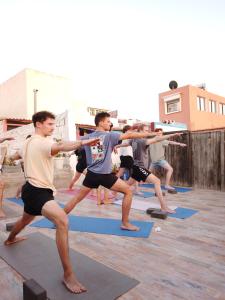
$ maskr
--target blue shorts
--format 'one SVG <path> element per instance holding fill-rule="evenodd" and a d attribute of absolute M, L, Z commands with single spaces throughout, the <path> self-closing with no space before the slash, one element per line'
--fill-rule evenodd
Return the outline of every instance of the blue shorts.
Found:
<path fill-rule="evenodd" d="M 156 169 L 162 167 L 163 169 L 165 165 L 169 163 L 165 160 L 158 160 L 160 161 L 153 162 L 151 163 L 150 168 L 151 169 Z"/>

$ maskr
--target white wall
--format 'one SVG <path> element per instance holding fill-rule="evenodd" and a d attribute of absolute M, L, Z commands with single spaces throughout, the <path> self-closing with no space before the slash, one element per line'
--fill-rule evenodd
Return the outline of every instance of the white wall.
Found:
<path fill-rule="evenodd" d="M 0 85 L 0 106 L 1 108 L 0 113 L 0 117 L 3 118 L 26 118 L 27 116 L 26 97 L 26 87 L 25 70 L 9 79 L 5 82 L 1 84 Z"/>

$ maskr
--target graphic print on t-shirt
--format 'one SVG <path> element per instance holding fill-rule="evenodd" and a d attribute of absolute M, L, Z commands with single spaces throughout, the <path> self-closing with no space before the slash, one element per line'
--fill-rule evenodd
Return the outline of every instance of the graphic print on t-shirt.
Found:
<path fill-rule="evenodd" d="M 104 157 L 104 148 L 103 141 L 104 137 L 101 137 L 99 142 L 95 146 L 91 146 L 91 152 L 92 158 L 92 162 L 98 161 L 103 159 Z"/>

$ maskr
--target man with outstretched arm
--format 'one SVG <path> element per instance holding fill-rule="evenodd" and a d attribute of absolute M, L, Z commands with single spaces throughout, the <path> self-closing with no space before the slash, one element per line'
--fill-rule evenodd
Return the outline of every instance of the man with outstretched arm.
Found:
<path fill-rule="evenodd" d="M 124 194 L 122 206 L 122 220 L 121 229 L 135 231 L 140 229 L 129 222 L 129 215 L 132 199 L 132 193 L 127 183 L 122 180 L 115 175 L 111 173 L 112 165 L 111 155 L 114 148 L 119 142 L 121 140 L 131 139 L 146 138 L 155 135 L 155 133 L 143 132 L 129 132 L 123 133 L 113 132 L 109 132 L 111 122 L 110 119 L 110 115 L 106 112 L 100 112 L 95 117 L 96 131 L 90 134 L 85 136 L 85 138 L 91 138 L 98 137 L 100 141 L 97 146 L 91 147 L 85 147 L 87 162 L 87 173 L 82 186 L 78 194 L 69 201 L 64 208 L 65 212 L 68 213 L 81 201 L 87 196 L 91 189 L 97 188 L 101 185 L 116 192 L 120 192 Z M 161 137 L 156 137 L 151 140 L 159 141 L 164 139 Z"/>
<path fill-rule="evenodd" d="M 148 166 L 149 158 L 148 149 L 149 145 L 157 144 L 162 141 L 166 140 L 174 136 L 179 136 L 183 133 L 176 133 L 170 134 L 164 136 L 158 135 L 154 138 L 147 138 L 136 139 L 129 141 L 128 145 L 131 145 L 133 149 L 133 153 L 134 163 L 131 176 L 128 181 L 127 180 L 128 185 L 132 185 L 136 182 L 140 182 L 141 181 L 154 184 L 155 190 L 156 195 L 160 203 L 161 210 L 165 211 L 169 213 L 174 213 L 175 211 L 170 209 L 167 204 L 163 195 L 161 188 L 161 184 L 160 179 L 153 174 L 148 170 Z M 148 132 L 149 128 L 145 124 L 141 124 L 138 129 L 139 132 L 142 133 Z M 120 148 L 120 145 L 116 146 Z M 125 146 L 127 145 L 122 145 Z"/>
<path fill-rule="evenodd" d="M 166 140 L 163 141 L 159 143 L 150 145 L 150 154 L 151 160 L 150 171 L 154 173 L 154 170 L 158 168 L 162 168 L 166 170 L 166 174 L 165 189 L 169 191 L 174 191 L 175 189 L 174 187 L 170 186 L 170 183 L 171 177 L 173 173 L 173 169 L 171 165 L 166 161 L 165 156 L 165 147 L 169 146 L 170 145 L 176 145 L 182 147 L 186 147 L 187 145 L 183 143 L 172 141 L 166 139 Z M 158 128 L 154 131 L 156 132 L 158 136 L 163 136 L 163 130 L 160 128 Z"/>
<path fill-rule="evenodd" d="M 22 217 L 17 221 L 4 245 L 11 245 L 25 239 L 25 237 L 17 237 L 24 227 L 34 220 L 35 216 L 43 215 L 55 224 L 56 228 L 56 242 L 59 254 L 64 271 L 63 282 L 70 292 L 75 293 L 81 293 L 87 290 L 77 279 L 72 267 L 69 255 L 68 234 L 68 218 L 65 212 L 57 203 L 54 199 L 54 195 L 56 190 L 53 184 L 54 161 L 53 160 L 54 155 L 61 151 L 72 151 L 86 145 L 93 145 L 100 140 L 97 138 L 80 141 L 55 143 L 50 137 L 55 129 L 55 116 L 51 113 L 47 111 L 41 111 L 34 114 L 32 119 L 35 129 L 35 134 L 25 141 L 21 156 L 17 152 L 17 159 L 22 158 L 24 162 L 24 171 L 26 182 L 22 188 L 22 193 L 21 197 L 24 203 L 24 212 Z M 15 154 L 13 159 L 16 159 Z"/>

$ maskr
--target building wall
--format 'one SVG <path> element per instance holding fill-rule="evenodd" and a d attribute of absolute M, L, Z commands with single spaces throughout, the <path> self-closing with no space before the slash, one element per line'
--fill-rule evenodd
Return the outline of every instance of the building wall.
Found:
<path fill-rule="evenodd" d="M 4 82 L 4 83 L 0 84 L 0 108 L 1 106 L 0 117 L 3 118 L 26 118 L 27 116 L 26 97 L 26 88 L 25 71 L 22 71 L 16 75 Z"/>
<path fill-rule="evenodd" d="M 34 112 L 34 94 L 33 90 L 36 89 L 38 90 L 37 95 L 37 111 L 43 110 L 47 110 L 51 111 L 55 114 L 61 113 L 67 109 L 68 109 L 73 100 L 72 93 L 72 85 L 70 80 L 66 78 L 45 73 L 29 69 L 26 69 L 26 92 L 27 110 L 27 114 L 26 118 L 30 118 Z"/>
<path fill-rule="evenodd" d="M 225 98 L 214 94 L 200 88 L 189 85 L 159 94 L 159 109 L 160 121 L 171 119 L 177 122 L 186 123 L 188 130 L 194 131 L 196 130 L 213 129 L 218 128 L 225 127 L 225 115 L 221 115 L 219 112 L 219 103 L 225 104 Z M 180 94 L 181 100 L 181 111 L 167 114 L 165 112 L 165 99 L 176 94 Z M 197 106 L 197 97 L 201 97 L 205 98 L 206 111 L 200 111 Z M 209 107 L 209 100 L 213 100 L 216 101 L 216 113 L 210 112 Z"/>
<path fill-rule="evenodd" d="M 31 119 L 31 117 L 34 112 L 34 89 L 38 89 L 37 96 L 37 110 L 49 110 L 56 114 L 59 114 L 73 106 L 74 102 L 72 91 L 72 85 L 71 80 L 60 76 L 57 76 L 30 69 L 25 69 L 16 75 L 0 85 L 0 102 L 1 108 L 0 117 L 19 118 Z"/>
<path fill-rule="evenodd" d="M 161 122 L 165 120 L 174 120 L 177 122 L 186 124 L 188 129 L 190 129 L 190 113 L 189 94 L 189 90 L 188 86 L 184 86 L 176 89 L 177 90 L 173 90 L 162 93 L 159 94 L 159 114 L 160 120 Z M 179 112 L 167 114 L 165 112 L 165 103 L 164 99 L 165 97 L 174 95 L 176 94 L 180 94 L 181 100 L 181 111 Z"/>
<path fill-rule="evenodd" d="M 196 130 L 213 129 L 218 128 L 225 127 L 225 115 L 220 115 L 219 112 L 219 103 L 224 103 L 225 105 L 225 98 L 214 94 L 202 89 L 192 86 L 190 86 L 189 88 L 190 98 L 189 96 L 190 104 L 190 112 L 191 110 L 190 119 L 190 130 L 194 131 Z M 197 107 L 197 98 L 198 96 L 206 98 L 205 99 L 206 110 L 204 111 L 199 111 Z M 209 107 L 209 100 L 213 100 L 217 102 L 216 109 L 216 113 L 214 113 L 210 112 Z"/>

